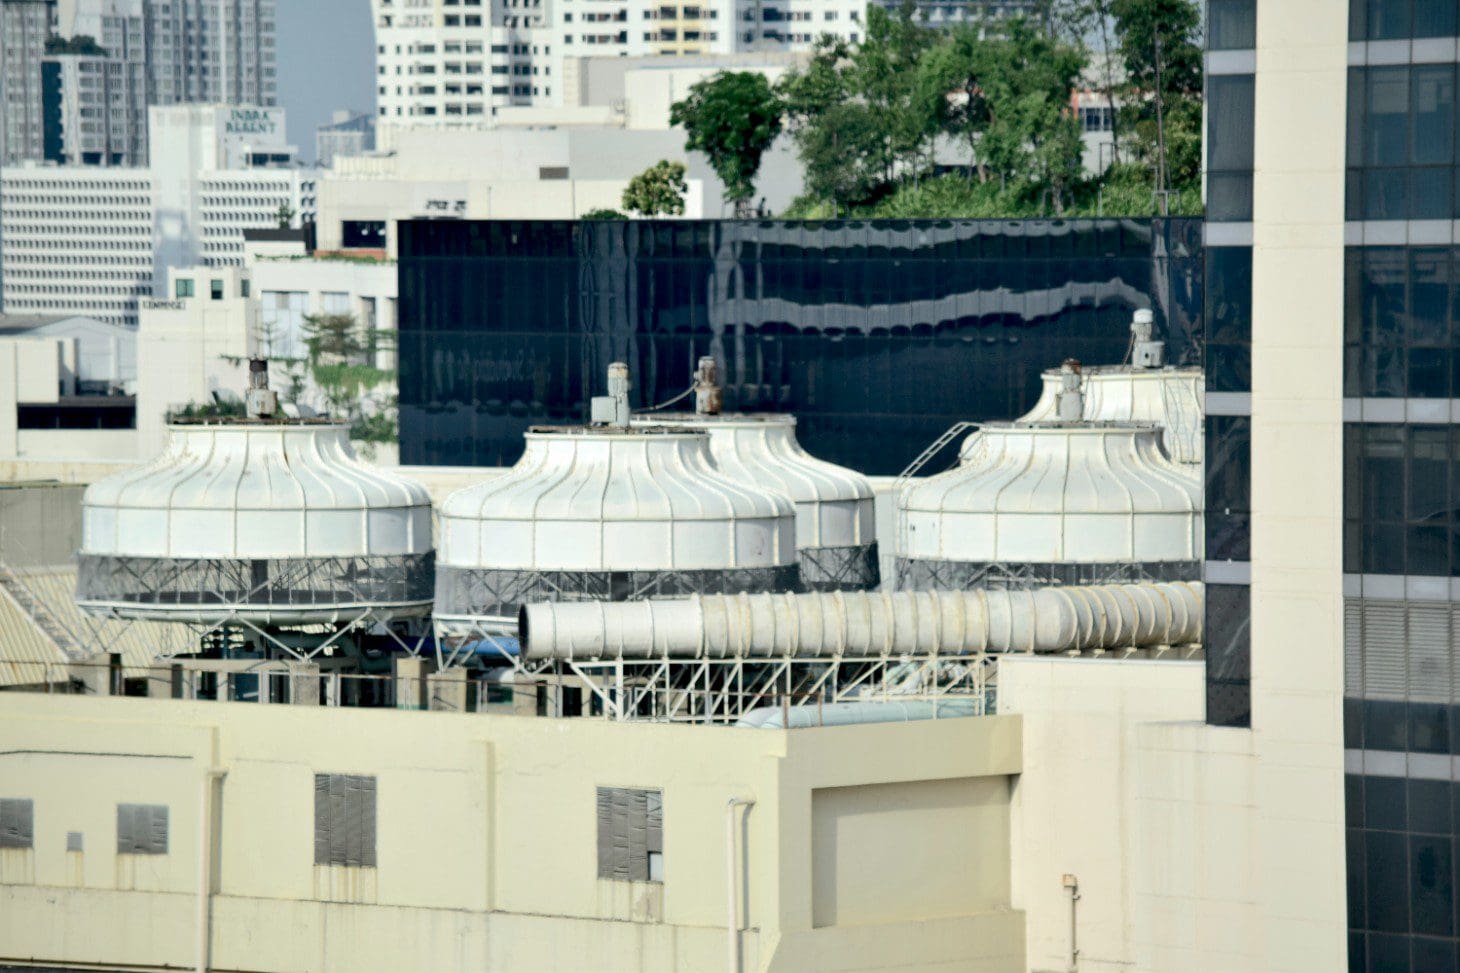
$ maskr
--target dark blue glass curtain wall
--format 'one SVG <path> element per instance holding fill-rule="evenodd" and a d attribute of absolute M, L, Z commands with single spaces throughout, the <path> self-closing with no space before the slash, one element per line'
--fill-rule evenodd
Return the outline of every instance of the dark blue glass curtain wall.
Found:
<path fill-rule="evenodd" d="M 938 434 L 958 420 L 1012 418 L 1034 403 L 1041 371 L 1073 356 L 1089 363 L 1120 362 L 1127 351 L 1129 320 L 1134 309 L 1153 306 L 1174 363 L 1201 363 L 1202 266 L 1200 220 L 774 222 L 740 221 L 412 221 L 399 224 L 401 460 L 409 464 L 499 466 L 516 461 L 528 425 L 582 421 L 608 361 L 626 360 L 634 372 L 636 407 L 660 403 L 686 388 L 697 357 L 713 353 L 724 366 L 727 410 L 794 412 L 801 421 L 801 439 L 815 454 L 875 474 L 895 474 Z"/>

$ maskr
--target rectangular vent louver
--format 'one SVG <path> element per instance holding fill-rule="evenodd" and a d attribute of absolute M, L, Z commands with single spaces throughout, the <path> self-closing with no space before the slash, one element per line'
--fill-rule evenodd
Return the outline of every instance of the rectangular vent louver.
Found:
<path fill-rule="evenodd" d="M 1344 665 L 1345 693 L 1348 697 L 1444 704 L 1460 699 L 1460 673 L 1456 667 L 1457 634 L 1460 630 L 1460 606 L 1447 603 L 1348 598 L 1344 606 Z"/>
<path fill-rule="evenodd" d="M 372 868 L 376 866 L 376 778 L 372 776 L 340 774 L 315 774 L 315 846 L 314 861 L 316 865 L 339 865 Z"/>
<path fill-rule="evenodd" d="M 136 854 L 159 855 L 168 853 L 168 807 L 160 805 L 118 804 L 117 809 L 117 854 Z"/>
<path fill-rule="evenodd" d="M 33 803 L 30 799 L 0 798 L 0 848 L 23 849 L 34 848 Z"/>

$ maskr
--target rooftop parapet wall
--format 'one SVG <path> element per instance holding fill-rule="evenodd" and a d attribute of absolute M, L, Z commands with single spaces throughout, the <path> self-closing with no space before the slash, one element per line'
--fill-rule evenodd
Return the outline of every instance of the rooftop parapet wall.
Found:
<path fill-rule="evenodd" d="M 862 948 L 851 924 L 882 923 L 876 949 L 910 963 L 955 961 L 975 969 L 1022 971 L 1022 914 L 1008 910 L 1008 789 L 1019 768 L 1020 722 L 1013 716 L 793 731 L 707 730 L 701 727 L 385 711 L 358 712 L 164 701 L 8 696 L 0 718 L 0 795 L 34 801 L 34 848 L 4 850 L 0 870 L 0 959 L 151 966 L 192 964 L 200 833 L 199 793 L 207 768 L 226 772 L 216 792 L 211 960 L 217 968 L 396 970 L 413 968 L 582 969 L 585 956 L 614 956 L 631 968 L 719 968 L 727 945 L 726 802 L 734 796 L 756 802 L 737 818 L 744 969 L 847 968 Z M 598 879 L 599 787 L 652 789 L 662 794 L 663 883 Z M 316 864 L 316 773 L 374 778 L 374 867 Z M 165 805 L 169 811 L 166 855 L 117 854 L 117 804 Z M 885 840 L 902 854 L 877 916 L 877 889 L 865 885 L 863 840 Z M 983 875 L 964 884 L 968 856 L 978 858 Z M 957 832 L 970 847 L 949 858 L 947 840 Z M 777 959 L 781 943 L 815 963 Z M 80 833 L 84 852 L 66 852 L 70 832 Z M 937 870 L 911 882 L 911 868 Z"/>

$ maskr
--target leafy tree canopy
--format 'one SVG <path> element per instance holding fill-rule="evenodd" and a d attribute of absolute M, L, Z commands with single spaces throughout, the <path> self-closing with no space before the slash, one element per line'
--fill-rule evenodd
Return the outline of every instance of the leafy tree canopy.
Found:
<path fill-rule="evenodd" d="M 765 75 L 755 72 L 723 72 L 711 78 L 693 85 L 688 96 L 671 107 L 670 123 L 684 128 L 687 136 L 686 150 L 703 152 L 725 188 L 726 198 L 734 203 L 737 217 L 748 216 L 763 155 L 774 143 L 782 128 L 783 104 Z"/>
<path fill-rule="evenodd" d="M 665 215 L 683 215 L 685 206 L 684 199 L 687 189 L 685 180 L 686 168 L 684 164 L 676 161 L 662 160 L 631 179 L 624 191 L 622 200 L 625 208 L 646 217 Z"/>

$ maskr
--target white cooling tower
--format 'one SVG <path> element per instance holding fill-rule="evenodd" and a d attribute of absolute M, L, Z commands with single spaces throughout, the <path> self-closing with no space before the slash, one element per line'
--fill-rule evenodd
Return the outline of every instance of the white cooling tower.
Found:
<path fill-rule="evenodd" d="M 514 616 L 520 603 L 538 600 L 622 600 L 656 595 L 789 590 L 797 588 L 795 509 L 789 499 L 757 482 L 739 482 L 715 470 L 704 430 L 602 425 L 581 427 L 538 427 L 526 434 L 526 453 L 507 474 L 451 494 L 441 506 L 436 612 L 438 619 Z"/>
<path fill-rule="evenodd" d="M 997 587 L 1196 579 L 1202 548 L 1202 497 L 1199 482 L 1170 463 L 1161 451 L 1157 428 L 1151 425 L 1100 422 L 994 423 L 982 427 L 962 465 L 907 487 L 899 498 L 898 587 L 905 589 Z"/>
<path fill-rule="evenodd" d="M 1203 419 L 1204 373 L 1198 368 L 1111 366 L 1084 366 L 1081 370 L 1084 399 L 1083 419 L 1094 422 L 1130 422 L 1155 424 L 1161 428 L 1164 450 L 1175 463 L 1198 468 L 1203 461 Z M 1043 372 L 1041 396 L 1033 408 L 1017 420 L 1023 424 L 1058 420 L 1058 399 L 1061 388 L 1061 369 L 1051 369 Z M 977 432 L 966 438 L 960 452 L 964 457 L 972 450 Z"/>
<path fill-rule="evenodd" d="M 726 414 L 706 415 L 680 413 L 637 416 L 634 426 L 663 425 L 675 428 L 701 428 L 708 432 L 711 457 L 718 470 L 736 483 L 757 486 L 784 494 L 795 503 L 796 535 L 802 585 L 810 590 L 871 589 L 879 584 L 873 490 L 869 480 L 854 471 L 813 457 L 797 441 L 795 416 L 776 414 Z"/>
<path fill-rule="evenodd" d="M 327 421 L 249 418 L 171 424 L 168 449 L 150 464 L 94 483 L 83 495 L 83 543 L 79 556 L 77 603 L 89 612 L 126 617 L 210 623 L 230 617 L 267 625 L 339 621 L 372 610 L 377 618 L 427 614 L 431 601 L 433 560 L 429 496 L 422 485 L 360 463 L 349 446 L 347 426 Z"/>

